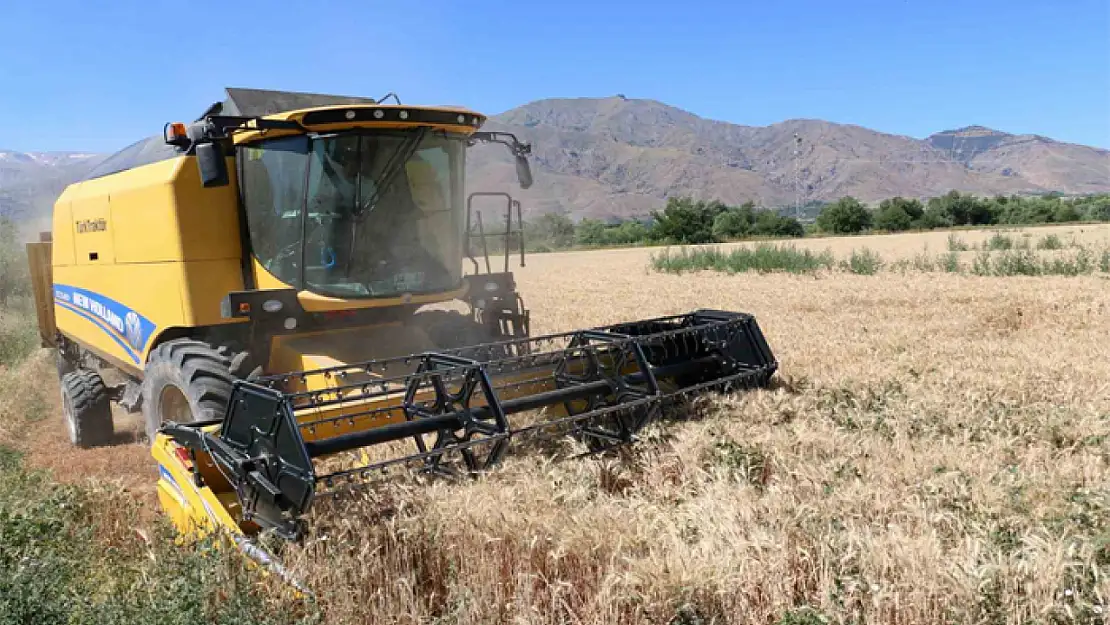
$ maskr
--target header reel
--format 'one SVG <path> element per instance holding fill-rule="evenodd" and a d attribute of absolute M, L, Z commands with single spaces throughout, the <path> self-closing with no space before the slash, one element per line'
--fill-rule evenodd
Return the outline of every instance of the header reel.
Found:
<path fill-rule="evenodd" d="M 673 404 L 691 395 L 765 386 L 778 367 L 753 316 L 741 313 L 701 310 L 692 313 L 583 330 L 330 368 L 235 383 L 229 408 L 217 430 L 216 423 L 167 424 L 160 430 L 193 454 L 207 454 L 237 493 L 244 520 L 293 540 L 302 533 L 300 519 L 317 497 L 333 495 L 378 479 L 395 468 L 406 467 L 433 474 L 477 474 L 501 461 L 513 441 L 529 437 L 573 436 L 596 452 L 635 441 L 636 434 Z"/>

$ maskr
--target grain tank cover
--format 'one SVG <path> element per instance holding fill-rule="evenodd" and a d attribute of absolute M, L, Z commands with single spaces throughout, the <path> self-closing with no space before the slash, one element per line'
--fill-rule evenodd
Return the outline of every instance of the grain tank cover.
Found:
<path fill-rule="evenodd" d="M 226 98 L 221 102 L 215 103 L 201 115 L 200 119 L 212 115 L 255 117 L 260 117 L 290 111 L 311 108 L 355 104 L 378 104 L 377 100 L 370 98 L 297 92 L 227 87 Z"/>

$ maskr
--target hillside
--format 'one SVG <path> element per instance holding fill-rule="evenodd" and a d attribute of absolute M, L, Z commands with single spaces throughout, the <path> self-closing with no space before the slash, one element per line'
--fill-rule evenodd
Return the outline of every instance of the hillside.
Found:
<path fill-rule="evenodd" d="M 28 153 L 0 150 L 0 216 L 12 218 L 26 224 L 29 231 L 48 225 L 48 217 L 54 201 L 67 184 L 83 175 L 96 161 L 99 155 L 67 152 L 36 152 Z"/>
<path fill-rule="evenodd" d="M 471 190 L 508 189 L 521 196 L 530 215 L 556 211 L 576 217 L 623 217 L 646 214 L 672 195 L 691 195 L 736 203 L 751 200 L 768 207 L 831 200 L 850 194 L 868 202 L 896 195 L 922 197 L 942 194 L 952 189 L 980 194 L 1040 193 L 1052 191 L 1074 194 L 1110 191 L 1110 151 L 1057 141 L 1036 135 L 1014 135 L 979 126 L 944 131 L 922 139 L 879 132 L 858 126 L 800 119 L 759 127 L 710 120 L 659 102 L 618 96 L 607 98 L 548 99 L 530 103 L 491 118 L 486 129 L 509 131 L 534 144 L 535 187 L 523 193 L 516 189 L 513 165 L 500 145 L 473 148 L 468 183 Z M 27 221 L 48 214 L 50 204 L 65 183 L 79 176 L 92 162 L 91 155 L 66 153 L 17 153 L 0 151 L 0 214 L 14 214 Z"/>
<path fill-rule="evenodd" d="M 658 102 L 618 97 L 595 99 L 553 99 L 534 102 L 494 117 L 489 127 L 514 132 L 535 144 L 536 187 L 526 195 L 534 211 L 555 211 L 600 217 L 641 214 L 655 207 L 668 195 L 688 194 L 736 203 L 750 200 L 769 206 L 792 204 L 800 194 L 802 202 L 834 199 L 849 194 L 870 202 L 895 195 L 932 196 L 954 189 L 982 194 L 1047 192 L 1081 193 L 1110 191 L 1110 151 L 1059 142 L 1039 136 L 1018 136 L 977 127 L 939 133 L 924 140 L 878 132 L 858 126 L 814 120 L 790 120 L 760 128 L 709 120 Z M 472 180 L 481 186 L 503 184 L 513 178 L 509 160 L 493 151 L 477 162 Z"/>

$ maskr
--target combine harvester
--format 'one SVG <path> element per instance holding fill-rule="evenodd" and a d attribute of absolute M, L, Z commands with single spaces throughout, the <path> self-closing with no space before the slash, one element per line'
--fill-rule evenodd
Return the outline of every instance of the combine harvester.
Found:
<path fill-rule="evenodd" d="M 521 187 L 530 187 L 529 146 L 508 133 L 480 131 L 486 118 L 463 108 L 411 106 L 381 100 L 228 88 L 227 97 L 191 124 L 167 124 L 162 135 L 128 146 L 64 192 L 55 206 L 52 241 L 30 245 L 44 344 L 57 348 L 64 412 L 73 444 L 108 445 L 113 435 L 110 401 L 143 414 L 159 472 L 159 500 L 180 531 L 194 536 L 225 528 L 251 554 L 251 537 L 264 529 L 294 541 L 304 533 L 303 517 L 315 501 L 373 481 L 397 468 L 437 474 L 475 474 L 495 465 L 518 440 L 533 436 L 573 436 L 595 452 L 631 442 L 643 427 L 681 399 L 704 393 L 766 386 L 777 366 L 754 318 L 747 314 L 707 310 L 544 336 L 529 336 L 529 317 L 508 266 L 513 252 L 525 259 L 520 204 L 506 193 L 464 193 L 465 159 L 469 145 L 498 143 L 511 150 Z M 474 202 L 504 202 L 504 230 L 486 232 Z M 504 270 L 492 270 L 486 241 L 495 236 L 504 248 Z M 468 314 L 426 307 L 457 300 L 466 304 Z"/>

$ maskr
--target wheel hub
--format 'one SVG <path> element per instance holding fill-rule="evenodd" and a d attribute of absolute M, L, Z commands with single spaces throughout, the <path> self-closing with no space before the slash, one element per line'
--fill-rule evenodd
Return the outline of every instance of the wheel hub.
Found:
<path fill-rule="evenodd" d="M 192 411 L 187 398 L 181 390 L 175 386 L 167 386 L 162 390 L 159 404 L 160 406 L 160 422 L 165 423 L 170 421 L 178 423 L 188 423 L 194 421 Z"/>

